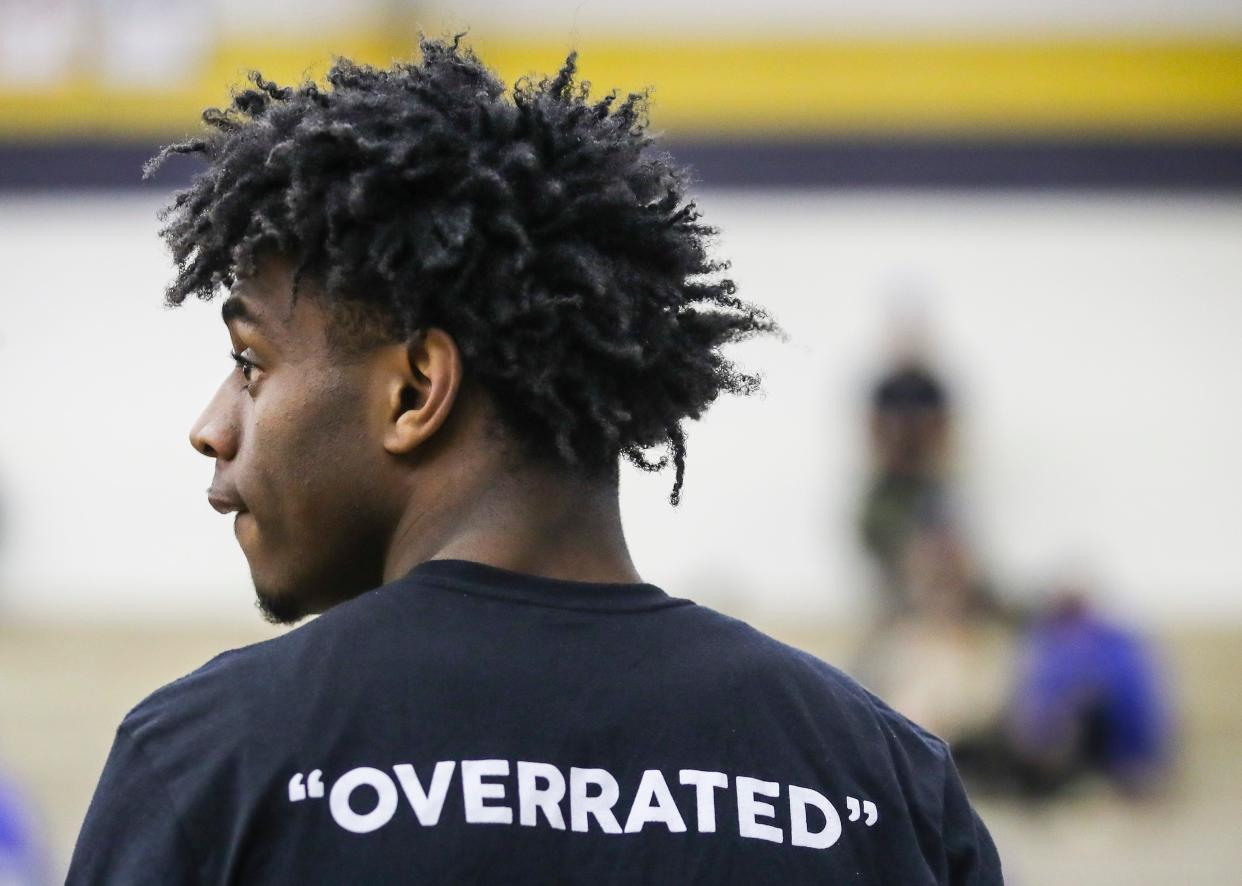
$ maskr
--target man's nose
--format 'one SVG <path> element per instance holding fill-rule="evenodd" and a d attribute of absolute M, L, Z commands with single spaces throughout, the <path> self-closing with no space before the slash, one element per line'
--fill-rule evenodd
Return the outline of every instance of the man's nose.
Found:
<path fill-rule="evenodd" d="M 236 456 L 239 437 L 237 423 L 229 402 L 234 392 L 230 390 L 227 380 L 217 391 L 208 405 L 192 426 L 189 437 L 191 445 L 203 455 L 228 461 Z"/>

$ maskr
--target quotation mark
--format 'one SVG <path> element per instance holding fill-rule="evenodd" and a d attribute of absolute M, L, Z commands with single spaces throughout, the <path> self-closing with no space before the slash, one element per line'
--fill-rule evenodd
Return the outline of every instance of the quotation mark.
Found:
<path fill-rule="evenodd" d="M 324 787 L 322 781 L 322 770 L 316 769 L 309 773 L 304 784 L 302 773 L 294 773 L 288 784 L 288 795 L 290 802 L 296 802 L 311 798 L 322 798 L 324 794 Z"/>
<path fill-rule="evenodd" d="M 878 811 L 876 805 L 871 801 L 862 801 L 860 808 L 860 801 L 856 798 L 847 796 L 847 807 L 849 814 L 848 818 L 850 822 L 858 821 L 861 816 L 865 813 L 865 825 L 869 827 L 874 825 L 878 819 Z"/>

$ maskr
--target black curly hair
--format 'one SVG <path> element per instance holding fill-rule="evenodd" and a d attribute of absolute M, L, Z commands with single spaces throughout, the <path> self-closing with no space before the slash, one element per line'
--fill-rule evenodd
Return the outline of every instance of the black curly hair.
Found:
<path fill-rule="evenodd" d="M 492 395 L 503 423 L 531 453 L 596 473 L 615 469 L 620 455 L 646 470 L 662 470 L 670 459 L 647 460 L 644 449 L 668 445 L 676 473 L 670 501 L 677 504 L 684 476 L 684 418 L 697 418 L 720 393 L 752 394 L 760 381 L 721 356 L 720 345 L 777 329 L 765 312 L 735 297 L 735 286 L 707 251 L 714 233 L 685 196 L 687 174 L 653 144 L 646 122 L 647 93 L 589 99 L 587 82 L 575 82 L 576 52 L 552 79 L 520 79 L 511 91 L 458 39 L 420 41 L 421 60 L 380 69 L 337 58 L 325 85 L 279 86 L 252 72 L 252 87 L 234 93 L 230 107 L 204 111 L 207 134 L 167 146 L 146 167 L 148 177 L 170 154 L 200 155 L 209 164 L 160 214 L 177 269 L 165 300 L 175 306 L 193 295 L 205 300 L 254 270 L 260 256 L 273 253 L 293 261 L 295 285 L 310 280 L 329 303 L 379 317 L 393 342 L 434 325 L 456 340 L 468 375 Z"/>

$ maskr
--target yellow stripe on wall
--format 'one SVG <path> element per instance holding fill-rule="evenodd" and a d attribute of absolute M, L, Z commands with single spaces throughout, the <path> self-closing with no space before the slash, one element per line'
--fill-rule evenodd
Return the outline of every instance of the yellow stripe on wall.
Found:
<path fill-rule="evenodd" d="M 754 131 L 832 132 L 985 131 L 1085 132 L 1242 131 L 1242 43 L 1213 45 L 1059 44 L 941 44 L 873 43 L 833 44 L 811 43 L 707 44 L 678 48 L 653 46 L 599 46 L 583 52 L 583 73 L 595 82 L 631 86 L 653 83 L 656 122 L 671 129 L 701 132 Z M 488 55 L 503 72 L 521 72 L 556 54 L 555 48 L 497 45 Z"/>
<path fill-rule="evenodd" d="M 667 43 L 623 41 L 580 44 L 582 75 L 596 84 L 596 94 L 615 86 L 626 92 L 652 86 L 654 125 L 675 135 L 754 134 L 819 135 L 913 133 L 1111 136 L 1140 135 L 1236 136 L 1242 133 L 1242 40 L 1216 42 L 873 42 L 804 41 Z M 83 75 L 53 90 L 0 91 L 0 136 L 35 137 L 99 134 L 121 137 L 176 136 L 194 128 L 201 108 L 227 102 L 228 90 L 251 66 L 284 83 L 323 73 L 332 54 L 326 45 L 232 44 L 221 46 L 189 83 L 174 89 L 110 89 Z M 473 42 L 480 55 L 510 81 L 524 74 L 554 72 L 568 50 L 566 43 L 480 39 Z M 330 49 L 378 64 L 410 54 L 412 36 L 342 35 Z"/>

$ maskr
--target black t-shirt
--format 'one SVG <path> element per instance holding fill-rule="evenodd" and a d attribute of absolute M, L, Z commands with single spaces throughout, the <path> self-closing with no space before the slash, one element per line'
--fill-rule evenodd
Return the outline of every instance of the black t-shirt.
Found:
<path fill-rule="evenodd" d="M 141 702 L 123 721 L 86 818 L 67 879 L 70 884 L 604 884 L 760 883 L 1001 884 L 997 851 L 969 804 L 946 746 L 890 709 L 839 671 L 742 623 L 646 584 L 602 584 L 548 580 L 463 561 L 439 560 L 334 609 L 284 636 L 221 655 Z"/>

